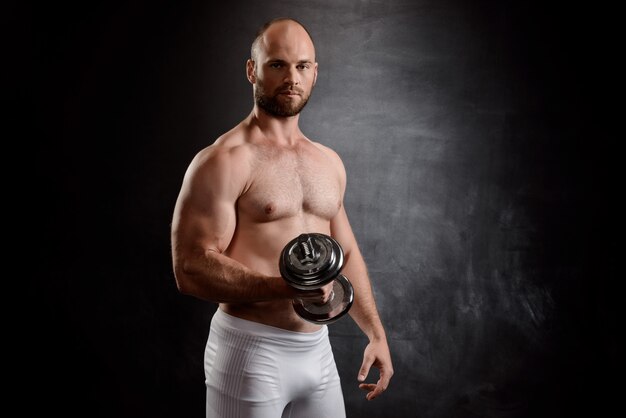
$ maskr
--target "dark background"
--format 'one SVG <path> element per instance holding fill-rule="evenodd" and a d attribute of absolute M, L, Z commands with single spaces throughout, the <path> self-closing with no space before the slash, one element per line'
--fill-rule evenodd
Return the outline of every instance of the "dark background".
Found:
<path fill-rule="evenodd" d="M 597 5 L 530 1 L 236 1 L 220 2 L 128 1 L 53 2 L 10 7 L 7 17 L 16 27 L 8 42 L 29 82 L 10 84 L 17 103 L 32 106 L 20 131 L 32 133 L 28 140 L 14 139 L 28 151 L 17 175 L 26 177 L 16 205 L 26 222 L 7 221 L 22 232 L 13 244 L 28 260 L 19 264 L 25 309 L 34 304 L 36 321 L 21 328 L 20 346 L 28 354 L 16 386 L 30 395 L 23 410 L 95 417 L 204 417 L 203 350 L 214 305 L 177 293 L 171 269 L 168 226 L 184 172 L 193 155 L 246 116 L 252 108 L 252 90 L 245 77 L 245 63 L 254 32 L 266 19 L 287 15 L 302 20 L 314 36 L 320 68 L 319 82 L 300 120 L 305 134 L 339 151 L 348 171 L 347 210 L 366 259 L 397 371 L 387 393 L 369 404 L 357 387 L 356 377 L 366 339 L 349 318 L 329 326 L 344 389 L 348 417 L 531 417 L 602 416 L 617 403 L 622 351 L 617 339 L 619 301 L 612 255 L 617 218 L 611 209 L 619 190 L 612 186 L 618 107 L 613 105 L 618 84 L 616 12 Z"/>

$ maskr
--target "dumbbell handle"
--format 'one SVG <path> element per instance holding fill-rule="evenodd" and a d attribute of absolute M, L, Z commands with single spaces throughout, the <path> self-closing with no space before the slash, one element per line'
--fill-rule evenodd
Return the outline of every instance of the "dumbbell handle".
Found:
<path fill-rule="evenodd" d="M 299 260 L 301 264 L 305 265 L 315 263 L 319 259 L 320 255 L 315 246 L 312 237 L 308 236 L 306 240 L 299 241 L 298 244 L 301 250 L 302 258 Z"/>

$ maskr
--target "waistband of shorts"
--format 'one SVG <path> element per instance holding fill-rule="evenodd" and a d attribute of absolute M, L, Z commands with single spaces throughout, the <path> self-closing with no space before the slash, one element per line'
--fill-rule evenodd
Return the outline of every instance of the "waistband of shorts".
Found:
<path fill-rule="evenodd" d="M 288 330 L 244 319 L 233 316 L 218 308 L 213 317 L 213 321 L 217 321 L 219 325 L 236 331 L 259 337 L 292 341 L 295 343 L 313 343 L 325 338 L 328 334 L 328 330 L 327 325 L 323 325 L 319 330 L 312 332 L 300 332 Z"/>

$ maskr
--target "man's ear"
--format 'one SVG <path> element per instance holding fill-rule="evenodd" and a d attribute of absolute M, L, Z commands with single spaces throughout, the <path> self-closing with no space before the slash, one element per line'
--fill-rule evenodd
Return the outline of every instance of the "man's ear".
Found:
<path fill-rule="evenodd" d="M 252 59 L 248 59 L 246 63 L 246 69 L 247 77 L 249 81 L 251 84 L 255 84 L 256 80 L 255 63 Z"/>

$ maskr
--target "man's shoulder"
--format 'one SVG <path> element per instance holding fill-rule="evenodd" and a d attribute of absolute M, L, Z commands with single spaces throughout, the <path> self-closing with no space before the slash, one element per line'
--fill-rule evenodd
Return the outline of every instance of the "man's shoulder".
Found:
<path fill-rule="evenodd" d="M 235 169 L 241 169 L 247 165 L 245 161 L 249 161 L 252 154 L 247 143 L 238 139 L 237 137 L 227 133 L 219 137 L 211 144 L 197 152 L 192 161 L 191 166 L 195 171 L 199 171 L 206 174 L 214 174 L 220 172 L 229 172 Z"/>
<path fill-rule="evenodd" d="M 339 156 L 338 152 L 334 150 L 331 146 L 324 144 L 318 141 L 314 141 L 310 140 L 311 143 L 315 146 L 321 151 L 330 157 L 337 160 L 341 161 L 341 157 Z"/>
<path fill-rule="evenodd" d="M 232 129 L 224 133 L 217 138 L 210 146 L 206 148 L 208 151 L 217 152 L 227 152 L 240 147 L 245 146 L 247 142 L 245 136 L 245 135 L 240 126 L 237 126 Z"/>
<path fill-rule="evenodd" d="M 231 130 L 218 137 L 214 142 L 198 152 L 198 157 L 205 159 L 221 159 L 242 158 L 250 152 L 250 147 L 243 134 L 236 130 Z"/>

